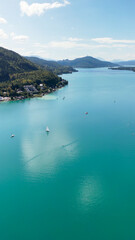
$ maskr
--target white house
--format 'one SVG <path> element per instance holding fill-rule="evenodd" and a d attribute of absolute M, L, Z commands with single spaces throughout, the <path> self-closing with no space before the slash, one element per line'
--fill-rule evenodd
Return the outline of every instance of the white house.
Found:
<path fill-rule="evenodd" d="M 3 97 L 0 96 L 0 101 L 3 101 Z"/>

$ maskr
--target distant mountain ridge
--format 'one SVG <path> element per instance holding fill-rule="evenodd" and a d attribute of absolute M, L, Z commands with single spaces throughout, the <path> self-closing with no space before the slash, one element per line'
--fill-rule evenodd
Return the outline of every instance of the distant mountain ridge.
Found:
<path fill-rule="evenodd" d="M 134 65 L 135 67 L 135 60 L 129 60 L 127 61 L 123 61 L 117 62 L 118 65 L 127 66 L 131 66 L 129 65 L 133 66 Z"/>
<path fill-rule="evenodd" d="M 56 74 L 58 75 L 61 74 L 67 73 L 71 73 L 76 71 L 77 70 L 73 69 L 74 68 L 70 66 L 66 66 L 62 65 L 55 61 L 50 60 L 46 60 L 38 57 L 28 57 L 26 56 L 25 58 L 35 64 L 36 64 L 45 69 L 51 71 Z"/>
<path fill-rule="evenodd" d="M 67 60 L 69 59 L 63 60 L 58 61 L 56 62 L 64 66 L 70 66 L 74 68 L 94 68 L 107 67 L 111 67 L 118 66 L 118 64 L 113 63 L 106 61 L 104 61 L 88 56 L 87 57 L 77 58 L 73 60 Z"/>
<path fill-rule="evenodd" d="M 119 64 L 110 62 L 97 59 L 89 56 L 80 58 L 77 58 L 73 60 L 65 59 L 67 60 L 61 60 L 57 61 L 47 60 L 37 57 L 32 57 L 33 56 L 29 57 L 24 57 L 28 60 L 42 67 L 43 67 L 48 70 L 52 71 L 57 74 L 64 73 L 73 72 L 75 71 L 74 68 L 95 68 L 106 67 L 110 67 L 119 66 L 117 65 Z"/>

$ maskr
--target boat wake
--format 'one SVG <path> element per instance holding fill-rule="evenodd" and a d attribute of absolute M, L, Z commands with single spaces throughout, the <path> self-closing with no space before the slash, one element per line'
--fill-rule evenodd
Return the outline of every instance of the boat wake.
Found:
<path fill-rule="evenodd" d="M 40 157 L 48 153 L 45 151 L 42 152 L 34 156 L 30 159 L 26 161 L 24 165 L 26 165 Z M 79 141 L 77 140 L 75 140 L 65 145 L 62 145 L 62 148 L 66 149 L 68 147 L 73 145 Z M 55 152 L 57 150 L 60 150 L 59 146 L 58 148 L 55 148 Z"/>
<path fill-rule="evenodd" d="M 74 140 L 74 141 L 68 144 L 64 145 L 61 146 L 64 148 L 65 148 L 74 144 L 78 142 L 78 140 Z"/>

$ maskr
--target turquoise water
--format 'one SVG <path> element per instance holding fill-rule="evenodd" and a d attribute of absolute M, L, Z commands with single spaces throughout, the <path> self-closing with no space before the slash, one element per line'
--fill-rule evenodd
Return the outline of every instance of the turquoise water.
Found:
<path fill-rule="evenodd" d="M 78 73 L 62 76 L 69 81 L 69 85 L 58 91 L 43 98 L 14 102 L 4 103 L 0 104 L 0 240 L 94 240 L 131 240 L 135 239 L 135 232 L 134 228 L 135 218 L 135 73 L 127 71 L 115 71 L 104 69 L 80 69 Z M 47 136 L 45 131 L 47 125 L 51 131 Z M 11 139 L 10 135 L 15 133 L 15 138 Z M 88 115 L 84 114 L 88 111 Z"/>

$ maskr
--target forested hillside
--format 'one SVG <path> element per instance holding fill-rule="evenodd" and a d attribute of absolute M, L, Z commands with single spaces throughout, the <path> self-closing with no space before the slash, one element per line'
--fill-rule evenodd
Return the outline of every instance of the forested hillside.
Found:
<path fill-rule="evenodd" d="M 69 59 L 58 61 L 58 63 L 64 66 L 70 66 L 74 68 L 93 68 L 108 67 L 118 66 L 118 64 L 110 63 L 112 62 L 102 61 L 101 60 L 88 56 L 87 57 L 79 58 L 72 60 L 67 60 Z"/>
<path fill-rule="evenodd" d="M 35 95 L 40 95 L 45 94 L 45 93 L 54 91 L 58 88 L 63 86 L 67 84 L 68 82 L 59 77 L 51 71 L 49 71 L 42 67 L 28 60 L 16 53 L 12 51 L 2 48 L 0 48 L 0 97 L 6 98 L 10 97 L 13 99 L 19 98 L 23 99 L 25 97 L 31 97 Z"/>
<path fill-rule="evenodd" d="M 60 74 L 69 73 L 70 73 L 77 71 L 70 66 L 64 66 L 60 64 L 55 61 L 50 61 L 46 60 L 36 57 L 25 57 L 25 58 L 38 65 L 46 70 L 51 71 L 54 73 L 58 75 Z"/>

